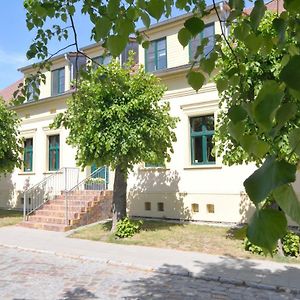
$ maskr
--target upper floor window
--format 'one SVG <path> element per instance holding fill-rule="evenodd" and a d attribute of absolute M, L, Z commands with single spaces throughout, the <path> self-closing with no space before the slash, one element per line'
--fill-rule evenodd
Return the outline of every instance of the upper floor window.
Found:
<path fill-rule="evenodd" d="M 33 168 L 33 138 L 26 138 L 24 142 L 24 157 L 23 168 L 24 172 L 32 172 Z"/>
<path fill-rule="evenodd" d="M 37 100 L 38 100 L 39 96 L 38 90 L 39 88 L 39 83 L 36 81 L 34 81 L 28 84 L 27 93 L 27 102 L 31 102 Z"/>
<path fill-rule="evenodd" d="M 48 150 L 49 156 L 49 163 L 48 167 L 49 171 L 55 171 L 59 170 L 60 160 L 59 161 L 60 151 L 60 140 L 59 135 L 51 135 L 53 136 L 48 136 L 48 142 L 49 146 Z"/>
<path fill-rule="evenodd" d="M 197 50 L 197 47 L 201 45 L 201 41 L 205 38 L 208 38 L 208 42 L 206 46 L 204 47 L 202 55 L 198 57 L 198 60 L 202 56 L 209 56 L 213 49 L 215 44 L 215 27 L 214 23 L 211 23 L 206 25 L 203 31 L 192 40 L 189 44 L 189 51 L 190 61 L 192 61 L 193 60 Z"/>
<path fill-rule="evenodd" d="M 190 126 L 191 148 L 191 160 L 192 164 L 215 164 L 215 157 L 212 155 L 213 145 L 212 139 L 214 134 L 214 115 L 208 115 L 206 116 L 202 116 L 190 118 Z"/>
<path fill-rule="evenodd" d="M 151 41 L 148 49 L 146 49 L 145 54 L 145 66 L 146 70 L 150 72 L 167 68 L 167 53 L 166 38 L 162 38 L 157 40 Z"/>
<path fill-rule="evenodd" d="M 76 55 L 73 55 L 69 57 L 70 62 L 71 66 L 71 72 L 70 76 L 71 80 L 75 80 L 79 78 L 80 74 L 80 71 L 85 70 L 86 66 L 86 57 L 80 54 Z"/>
<path fill-rule="evenodd" d="M 52 96 L 58 95 L 64 93 L 65 91 L 65 68 L 61 68 L 52 71 Z"/>
<path fill-rule="evenodd" d="M 132 41 L 128 43 L 125 48 L 121 55 L 121 59 L 122 63 L 123 64 L 127 62 L 129 57 L 129 52 L 132 51 L 134 52 L 134 56 L 133 58 L 135 63 L 138 64 L 138 52 L 139 46 L 137 42 Z"/>
<path fill-rule="evenodd" d="M 97 69 L 99 66 L 100 65 L 108 65 L 112 60 L 112 56 L 108 54 L 107 55 L 103 55 L 99 56 L 93 58 L 93 62 L 92 63 L 93 69 Z"/>

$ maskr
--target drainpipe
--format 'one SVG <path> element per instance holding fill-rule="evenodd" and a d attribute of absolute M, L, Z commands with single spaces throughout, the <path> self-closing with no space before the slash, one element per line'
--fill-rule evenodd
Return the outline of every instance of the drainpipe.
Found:
<path fill-rule="evenodd" d="M 68 62 L 70 71 L 70 81 L 69 85 L 71 82 L 72 80 L 73 82 L 73 64 L 71 64 L 71 62 L 67 53 L 64 55 L 66 61 Z"/>

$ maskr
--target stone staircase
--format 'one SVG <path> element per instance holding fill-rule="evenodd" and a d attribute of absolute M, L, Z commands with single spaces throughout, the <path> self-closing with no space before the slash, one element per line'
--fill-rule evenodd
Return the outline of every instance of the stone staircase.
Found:
<path fill-rule="evenodd" d="M 38 209 L 29 215 L 27 220 L 18 225 L 29 228 L 33 228 L 54 231 L 67 231 L 83 225 L 86 225 L 101 220 L 109 218 L 113 215 L 111 214 L 112 196 L 112 191 L 106 190 L 99 191 L 87 190 L 82 191 L 73 191 L 69 193 L 67 198 L 68 206 L 68 222 L 66 222 L 65 213 L 66 215 L 66 206 L 65 197 L 63 193 L 52 200 L 49 200 Z"/>

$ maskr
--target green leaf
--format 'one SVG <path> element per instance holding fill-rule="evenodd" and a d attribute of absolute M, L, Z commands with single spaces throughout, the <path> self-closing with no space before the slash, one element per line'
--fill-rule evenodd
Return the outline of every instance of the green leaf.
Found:
<path fill-rule="evenodd" d="M 188 82 L 194 90 L 198 91 L 203 85 L 205 81 L 205 77 L 204 76 L 201 72 L 189 71 L 187 75 Z"/>
<path fill-rule="evenodd" d="M 273 27 L 277 33 L 277 34 L 279 38 L 279 43 L 283 43 L 285 41 L 286 29 L 286 25 L 287 25 L 284 19 L 282 18 L 277 18 L 273 20 Z"/>
<path fill-rule="evenodd" d="M 202 32 L 205 26 L 204 22 L 199 17 L 195 17 L 195 16 L 190 18 L 185 21 L 184 26 L 191 34 L 193 36 L 195 36 L 201 32 Z"/>
<path fill-rule="evenodd" d="M 250 15 L 250 20 L 252 28 L 255 30 L 257 29 L 265 13 L 266 9 L 266 7 L 263 0 L 256 0 L 254 6 Z"/>
<path fill-rule="evenodd" d="M 147 8 L 147 12 L 154 18 L 158 21 L 161 17 L 164 11 L 164 1 L 158 0 L 150 0 L 150 2 L 148 2 Z"/>
<path fill-rule="evenodd" d="M 216 85 L 219 93 L 221 93 L 227 89 L 228 85 L 228 80 L 221 78 L 220 78 L 216 81 Z"/>
<path fill-rule="evenodd" d="M 291 184 L 286 184 L 274 190 L 273 193 L 275 200 L 280 207 L 289 217 L 300 225 L 300 203 L 296 194 Z"/>
<path fill-rule="evenodd" d="M 236 123 L 246 119 L 247 115 L 247 113 L 244 108 L 240 105 L 235 105 L 230 108 L 228 112 L 228 116 L 233 123 Z"/>
<path fill-rule="evenodd" d="M 280 79 L 285 82 L 287 86 L 297 91 L 300 91 L 300 83 L 299 85 L 300 79 L 300 55 L 297 55 L 292 57 L 288 63 L 282 70 L 280 75 Z"/>
<path fill-rule="evenodd" d="M 290 146 L 296 154 L 300 156 L 300 128 L 295 128 L 290 132 L 289 137 L 288 136 Z"/>
<path fill-rule="evenodd" d="M 111 28 L 111 24 L 110 20 L 106 17 L 100 17 L 97 21 L 95 25 L 95 40 L 98 41 L 102 40 L 102 39 L 106 38 L 109 33 Z"/>
<path fill-rule="evenodd" d="M 254 204 L 257 205 L 264 200 L 265 200 L 271 191 L 280 186 L 287 183 L 294 182 L 296 177 L 296 166 L 288 163 L 284 161 L 276 161 L 274 157 L 268 157 L 260 168 L 256 170 L 253 174 L 244 181 L 244 185 L 247 193 Z"/>
<path fill-rule="evenodd" d="M 288 121 L 296 115 L 297 109 L 297 105 L 294 103 L 285 103 L 280 106 L 276 113 L 276 117 L 275 118 L 277 123 L 276 130 L 280 130 L 285 124 Z"/>
<path fill-rule="evenodd" d="M 182 28 L 178 33 L 178 39 L 180 43 L 183 47 L 186 47 L 189 43 L 190 39 L 191 41 L 192 36 L 190 32 L 185 28 Z"/>
<path fill-rule="evenodd" d="M 151 26 L 151 21 L 149 15 L 145 12 L 140 12 L 140 16 L 145 27 L 149 28 L 150 24 Z"/>
<path fill-rule="evenodd" d="M 145 41 L 142 43 L 142 47 L 145 49 L 148 49 L 150 45 L 150 41 Z"/>
<path fill-rule="evenodd" d="M 111 54 L 115 57 L 116 57 L 121 54 L 121 53 L 125 48 L 127 44 L 128 40 L 129 39 L 122 37 L 124 36 L 116 35 L 114 36 L 109 36 L 107 39 L 107 46 Z"/>
<path fill-rule="evenodd" d="M 288 11 L 294 13 L 300 13 L 300 11 L 299 0 L 284 0 L 284 8 Z"/>
<path fill-rule="evenodd" d="M 228 125 L 228 131 L 231 136 L 232 137 L 238 142 L 239 142 L 245 131 L 245 126 L 244 122 L 241 122 L 234 124 L 231 120 Z"/>
<path fill-rule="evenodd" d="M 268 143 L 264 141 L 258 139 L 257 136 L 253 135 L 242 135 L 239 140 L 241 145 L 243 148 L 247 153 L 250 153 L 259 158 L 264 158 L 267 152 L 269 151 L 270 147 Z"/>
<path fill-rule="evenodd" d="M 238 39 L 242 41 L 245 41 L 248 36 L 249 36 L 251 28 L 249 24 L 246 22 L 244 22 L 240 24 L 234 29 L 234 36 Z"/>
<path fill-rule="evenodd" d="M 200 69 L 209 75 L 210 75 L 215 68 L 215 64 L 217 59 L 218 59 L 218 56 L 216 52 L 212 52 L 209 58 L 202 58 L 200 61 Z"/>
<path fill-rule="evenodd" d="M 261 210 L 257 210 L 253 216 L 248 226 L 247 231 L 247 236 L 250 242 L 268 251 L 272 256 L 272 251 L 276 248 L 278 240 L 282 238 L 286 234 L 287 228 L 287 221 L 285 216 L 283 212 L 272 209 L 263 209 Z"/>
<path fill-rule="evenodd" d="M 257 122 L 258 126 L 265 132 L 270 131 L 273 126 L 273 123 L 277 109 L 278 109 L 281 102 L 284 94 L 278 83 L 274 81 L 265 81 L 255 100 L 254 105 L 254 117 Z"/>

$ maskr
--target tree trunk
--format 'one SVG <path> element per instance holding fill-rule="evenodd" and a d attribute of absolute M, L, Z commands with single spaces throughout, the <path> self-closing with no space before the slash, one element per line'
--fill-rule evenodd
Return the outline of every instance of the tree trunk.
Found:
<path fill-rule="evenodd" d="M 115 231 L 117 222 L 125 217 L 126 217 L 127 185 L 127 174 L 125 174 L 120 165 L 118 165 L 115 170 L 115 174 L 113 190 L 112 212 L 113 213 L 112 222 L 112 227 L 111 231 L 113 232 Z"/>

